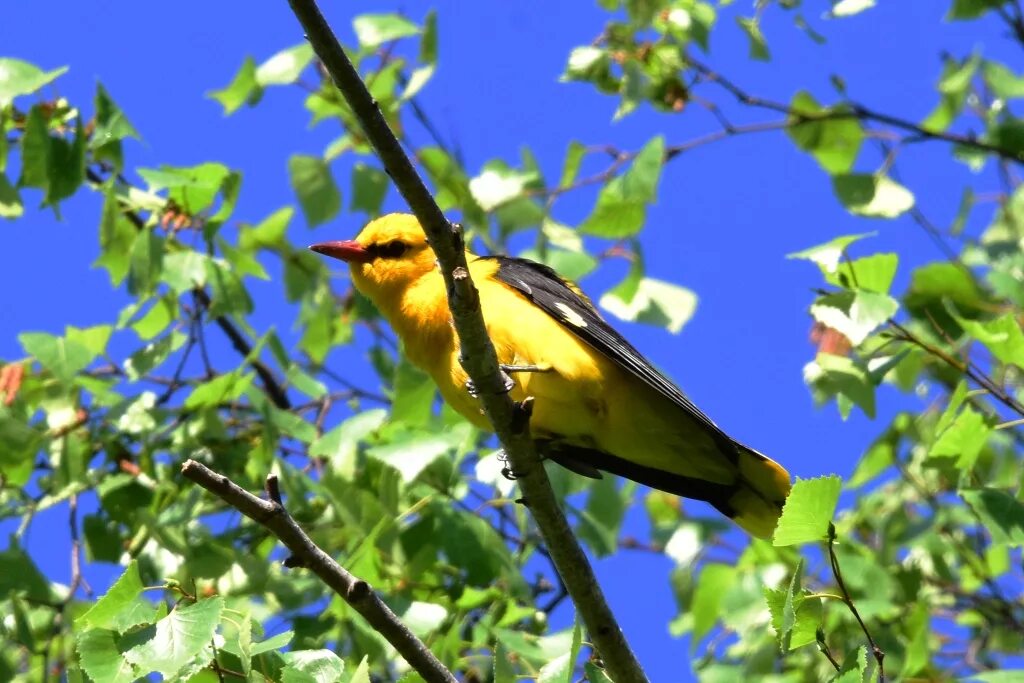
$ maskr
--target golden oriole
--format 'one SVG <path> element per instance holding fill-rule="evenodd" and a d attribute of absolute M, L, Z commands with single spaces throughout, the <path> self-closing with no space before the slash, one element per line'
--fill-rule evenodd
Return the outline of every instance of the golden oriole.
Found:
<path fill-rule="evenodd" d="M 485 323 L 503 371 L 516 373 L 512 398 L 534 397 L 531 428 L 541 454 L 580 474 L 599 478 L 601 469 L 667 492 L 707 502 L 755 536 L 770 537 L 790 488 L 790 476 L 778 463 L 727 436 L 676 387 L 603 319 L 584 293 L 543 264 L 505 256 L 479 256 L 466 252 L 470 273 L 479 293 Z M 458 341 L 450 321 L 445 285 L 424 232 L 413 215 L 391 214 L 370 222 L 353 241 L 331 241 L 310 246 L 311 250 L 348 262 L 355 287 L 374 303 L 399 336 L 408 359 L 431 375 L 445 400 L 478 428 L 491 429 L 477 399 L 467 389 L 468 378 L 459 361 Z"/>

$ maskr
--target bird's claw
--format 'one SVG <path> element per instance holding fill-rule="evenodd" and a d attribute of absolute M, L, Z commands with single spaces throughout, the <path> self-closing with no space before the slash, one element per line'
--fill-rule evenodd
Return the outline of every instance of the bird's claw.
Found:
<path fill-rule="evenodd" d="M 513 390 L 516 385 L 515 380 L 502 369 L 500 373 L 503 384 L 503 392 L 507 393 Z M 478 398 L 480 393 L 472 379 L 467 379 L 465 383 L 465 387 L 470 396 L 474 398 Z"/>
<path fill-rule="evenodd" d="M 499 450 L 497 457 L 499 462 L 503 463 L 501 474 L 504 478 L 510 481 L 515 481 L 521 476 L 513 470 L 508 463 L 508 454 L 503 450 Z"/>

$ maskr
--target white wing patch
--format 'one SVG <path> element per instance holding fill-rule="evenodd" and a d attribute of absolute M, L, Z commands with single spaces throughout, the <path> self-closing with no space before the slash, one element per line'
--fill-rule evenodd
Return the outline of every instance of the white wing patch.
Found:
<path fill-rule="evenodd" d="M 581 315 L 566 304 L 560 302 L 555 304 L 556 308 L 561 311 L 566 322 L 577 327 L 582 328 L 587 327 L 587 323 Z"/>

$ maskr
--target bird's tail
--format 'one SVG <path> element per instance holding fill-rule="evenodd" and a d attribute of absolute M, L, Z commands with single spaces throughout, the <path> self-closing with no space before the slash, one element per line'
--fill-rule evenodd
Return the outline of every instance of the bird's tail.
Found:
<path fill-rule="evenodd" d="M 791 487 L 790 475 L 782 466 L 752 448 L 736 443 L 739 459 L 738 463 L 739 477 L 735 485 L 735 489 L 728 501 L 728 511 L 724 510 L 736 523 L 753 535 L 762 538 L 770 538 L 780 517 L 783 505 Z"/>

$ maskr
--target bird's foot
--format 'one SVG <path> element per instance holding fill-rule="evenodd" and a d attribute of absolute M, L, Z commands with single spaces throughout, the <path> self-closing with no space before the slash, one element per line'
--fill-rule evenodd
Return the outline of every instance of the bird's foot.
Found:
<path fill-rule="evenodd" d="M 508 463 L 508 455 L 503 449 L 498 452 L 497 458 L 502 464 L 501 475 L 509 481 L 514 481 L 521 477 L 515 472 Z"/>
<path fill-rule="evenodd" d="M 505 373 L 515 373 L 520 372 L 527 373 L 534 372 L 545 373 L 553 370 L 552 366 L 545 364 L 541 365 L 533 364 L 518 365 L 502 364 L 498 367 Z"/>
<path fill-rule="evenodd" d="M 503 369 L 508 366 L 500 366 L 500 373 L 503 384 L 502 392 L 507 393 L 511 391 L 515 388 L 516 384 L 512 377 Z M 467 379 L 465 383 L 465 388 L 472 398 L 479 398 L 479 392 L 472 379 Z"/>

